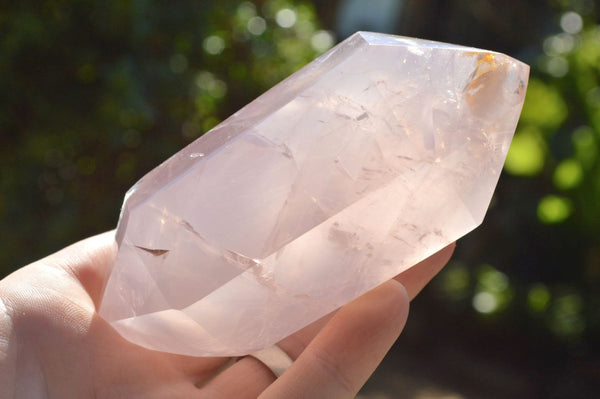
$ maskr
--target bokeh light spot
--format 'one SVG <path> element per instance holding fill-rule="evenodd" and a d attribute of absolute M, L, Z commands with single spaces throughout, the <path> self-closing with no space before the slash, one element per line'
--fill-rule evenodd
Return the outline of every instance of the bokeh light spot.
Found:
<path fill-rule="evenodd" d="M 569 64 L 567 60 L 563 57 L 555 56 L 557 57 L 549 57 L 546 61 L 544 67 L 547 73 L 554 77 L 564 77 L 568 73 L 569 69 Z"/>
<path fill-rule="evenodd" d="M 566 159 L 559 164 L 556 168 L 554 172 L 553 180 L 556 187 L 560 189 L 568 189 L 573 188 L 579 185 L 583 178 L 583 170 L 580 163 L 574 159 Z"/>
<path fill-rule="evenodd" d="M 290 28 L 294 26 L 296 22 L 297 18 L 296 12 L 288 8 L 285 8 L 278 11 L 276 15 L 276 22 L 280 27 L 285 28 Z"/>
<path fill-rule="evenodd" d="M 511 146 L 508 153 L 504 167 L 508 173 L 519 176 L 534 176 L 540 173 L 544 165 L 545 149 L 544 151 L 543 143 L 537 130 L 533 128 L 519 130 L 513 139 Z"/>
<path fill-rule="evenodd" d="M 311 45 L 315 51 L 321 53 L 326 51 L 332 47 L 335 41 L 332 33 L 324 30 L 320 30 L 313 35 L 311 39 Z"/>
<path fill-rule="evenodd" d="M 586 99 L 589 105 L 594 108 L 600 108 L 600 87 L 594 87 L 593 89 L 589 90 L 586 94 Z"/>
<path fill-rule="evenodd" d="M 549 37 L 544 40 L 543 45 L 543 49 L 546 54 L 552 56 L 560 55 L 568 53 L 573 50 L 575 44 L 575 40 L 573 36 L 569 34 L 563 33 L 562 34 L 554 35 Z"/>
<path fill-rule="evenodd" d="M 543 284 L 539 283 L 532 286 L 529 290 L 527 297 L 527 303 L 530 310 L 537 313 L 542 312 L 546 310 L 550 304 L 551 299 L 551 295 L 549 289 Z"/>
<path fill-rule="evenodd" d="M 471 282 L 471 276 L 468 268 L 462 263 L 454 261 L 446 266 L 440 276 L 439 280 L 441 287 L 445 294 L 454 299 L 461 299 L 467 296 Z"/>
<path fill-rule="evenodd" d="M 547 224 L 554 224 L 563 222 L 569 217 L 572 212 L 572 205 L 569 199 L 553 195 L 548 195 L 541 199 L 538 205 L 537 214 L 540 221 Z"/>
<path fill-rule="evenodd" d="M 568 33 L 575 34 L 579 33 L 583 27 L 583 20 L 581 16 L 577 13 L 573 11 L 570 11 L 565 13 L 561 16 L 560 25 L 563 30 Z"/>
<path fill-rule="evenodd" d="M 550 130 L 554 130 L 563 123 L 567 116 L 567 107 L 557 87 L 549 85 L 538 79 L 531 79 L 529 83 L 521 118 L 521 123 L 527 123 Z"/>
<path fill-rule="evenodd" d="M 255 16 L 256 16 L 256 8 L 254 4 L 252 2 L 248 1 L 243 1 L 245 2 L 240 3 L 236 11 L 237 17 L 245 21 L 250 19 Z"/>
<path fill-rule="evenodd" d="M 581 162 L 584 167 L 592 167 L 597 157 L 598 148 L 594 136 L 594 132 L 589 126 L 582 126 L 575 130 L 572 135 L 572 140 L 574 148 L 575 158 Z"/>
<path fill-rule="evenodd" d="M 221 54 L 225 47 L 225 41 L 220 37 L 215 35 L 211 35 L 206 38 L 203 42 L 203 47 L 206 52 L 212 55 L 216 55 Z"/>
<path fill-rule="evenodd" d="M 226 94 L 227 90 L 227 86 L 225 82 L 215 77 L 212 73 L 206 71 L 202 71 L 197 74 L 195 81 L 196 86 L 203 91 L 207 93 L 212 97 L 218 99 L 223 98 Z"/>
<path fill-rule="evenodd" d="M 505 308 L 509 303 L 513 296 L 508 277 L 507 275 L 488 264 L 484 264 L 479 267 L 477 274 L 477 291 L 472 300 L 472 304 L 475 310 L 480 313 L 489 314 L 497 312 Z"/>
<path fill-rule="evenodd" d="M 506 290 L 509 286 L 509 281 L 507 276 L 503 273 L 496 269 L 490 265 L 483 265 L 480 270 L 478 274 L 478 280 L 480 285 L 489 291 L 496 292 L 501 292 Z"/>
<path fill-rule="evenodd" d="M 250 19 L 247 24 L 247 28 L 249 32 L 253 35 L 258 36 L 263 34 L 266 29 L 266 22 L 262 17 L 256 16 Z"/>
<path fill-rule="evenodd" d="M 487 314 L 492 313 L 497 310 L 498 306 L 498 301 L 495 295 L 489 292 L 480 292 L 475 295 L 472 302 L 473 307 L 477 312 Z"/>

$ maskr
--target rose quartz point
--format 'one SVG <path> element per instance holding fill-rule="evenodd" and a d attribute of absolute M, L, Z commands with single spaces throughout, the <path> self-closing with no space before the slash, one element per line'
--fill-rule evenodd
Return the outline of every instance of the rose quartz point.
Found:
<path fill-rule="evenodd" d="M 475 228 L 483 219 L 495 187 L 522 108 L 529 66 L 500 53 L 440 43 L 361 31 L 298 71 L 146 175 L 126 195 L 116 236 L 119 251 L 103 296 L 100 313 L 124 338 L 150 349 L 195 356 L 236 356 L 251 353 L 271 345 L 421 261 Z"/>

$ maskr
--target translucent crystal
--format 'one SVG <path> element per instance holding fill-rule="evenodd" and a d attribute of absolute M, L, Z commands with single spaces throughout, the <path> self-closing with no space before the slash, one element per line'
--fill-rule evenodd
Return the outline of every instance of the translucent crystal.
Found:
<path fill-rule="evenodd" d="M 129 340 L 152 349 L 188 355 L 209 356 L 239 356 L 267 347 L 396 275 L 466 234 L 482 222 L 503 164 L 523 103 L 528 73 L 527 65 L 499 53 L 434 42 L 359 32 L 291 76 L 143 177 L 126 195 L 117 232 L 119 252 L 104 294 L 100 314 Z"/>

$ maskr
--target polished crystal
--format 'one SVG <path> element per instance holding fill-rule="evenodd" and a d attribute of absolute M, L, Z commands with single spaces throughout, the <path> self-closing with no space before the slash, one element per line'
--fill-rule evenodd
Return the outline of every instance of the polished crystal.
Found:
<path fill-rule="evenodd" d="M 148 348 L 187 355 L 208 356 L 243 355 L 267 347 L 403 271 L 462 236 L 482 222 L 503 165 L 523 102 L 528 76 L 527 65 L 499 53 L 441 43 L 360 31 L 288 78 L 143 177 L 126 195 L 116 237 L 120 249 L 105 290 L 100 312 L 125 338 Z"/>

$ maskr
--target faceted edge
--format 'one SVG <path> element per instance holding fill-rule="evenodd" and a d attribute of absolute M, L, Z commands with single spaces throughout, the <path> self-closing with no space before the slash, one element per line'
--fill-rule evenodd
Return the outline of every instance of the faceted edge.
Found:
<path fill-rule="evenodd" d="M 502 54 L 495 51 L 460 45 L 424 39 L 420 39 L 397 35 L 383 34 L 367 31 L 360 31 L 355 34 L 359 35 L 370 45 L 384 45 L 414 47 L 422 47 L 443 49 L 456 50 L 461 50 L 471 52 L 489 53 L 496 54 Z"/>
<path fill-rule="evenodd" d="M 157 186 L 162 187 L 169 181 L 185 173 L 205 156 L 227 143 L 246 130 L 251 126 L 265 119 L 270 114 L 283 107 L 304 91 L 319 81 L 321 76 L 343 62 L 353 54 L 352 50 L 368 44 L 363 37 L 356 33 L 311 62 L 295 73 L 289 76 L 245 106 L 212 129 L 150 171 L 128 190 L 125 196 L 123 207 L 135 208 L 153 195 L 155 191 L 148 189 Z M 223 134 L 222 129 L 229 129 L 228 135 Z M 337 53 L 341 54 L 339 58 L 332 57 Z M 200 148 L 204 151 L 201 155 L 197 152 Z M 194 153 L 202 156 L 191 157 Z"/>

